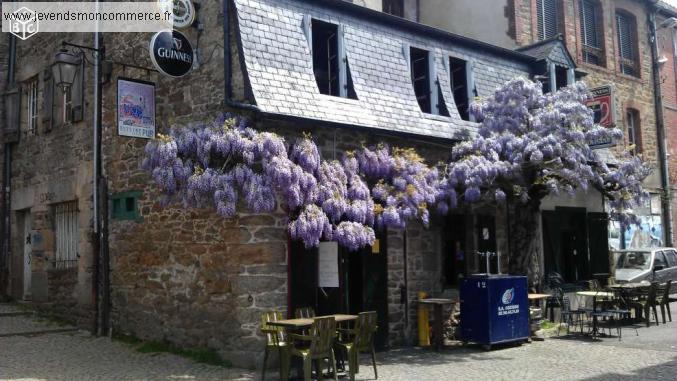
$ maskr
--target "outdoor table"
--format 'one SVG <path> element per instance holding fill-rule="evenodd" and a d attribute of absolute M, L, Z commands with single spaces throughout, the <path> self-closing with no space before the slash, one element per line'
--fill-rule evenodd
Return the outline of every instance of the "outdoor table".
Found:
<path fill-rule="evenodd" d="M 578 291 L 576 294 L 581 296 L 592 297 L 593 303 L 592 309 L 593 327 L 591 334 L 594 339 L 599 333 L 597 322 L 597 316 L 595 315 L 597 308 L 597 297 L 614 297 L 614 293 L 610 292 L 602 291 L 596 291 Z"/>
<path fill-rule="evenodd" d="M 448 305 L 458 303 L 458 301 L 450 299 L 434 298 L 427 298 L 418 300 L 419 303 L 427 305 L 433 306 L 434 320 L 433 328 L 433 332 L 435 337 L 435 341 L 434 346 L 436 351 L 441 351 L 443 344 L 443 317 L 442 310 L 444 305 Z"/>
<path fill-rule="evenodd" d="M 539 309 L 540 307 L 542 314 L 545 309 L 542 304 L 543 300 L 547 299 L 552 296 L 551 294 L 533 293 L 529 293 L 528 295 L 528 299 L 531 303 L 533 301 L 538 303 L 538 304 Z M 542 341 L 543 339 L 530 335 L 532 340 Z M 530 325 L 531 328 L 531 313 L 529 313 Z"/>
<path fill-rule="evenodd" d="M 310 328 L 309 327 L 313 324 L 314 318 L 294 318 L 268 322 L 268 325 L 281 327 L 288 331 L 297 331 Z M 341 314 L 335 314 L 333 315 L 318 316 L 315 318 L 330 317 L 334 317 L 337 323 L 345 323 L 357 320 L 358 316 L 357 315 Z M 296 371 L 299 375 L 303 373 L 301 369 L 296 366 Z"/>
<path fill-rule="evenodd" d="M 629 301 L 633 298 L 639 298 L 643 295 L 646 295 L 645 291 L 649 289 L 651 283 L 643 282 L 634 282 L 632 283 L 623 283 L 611 285 L 608 288 L 618 293 L 622 301 L 626 308 L 630 307 L 629 306 Z M 635 319 L 640 319 L 642 314 L 641 309 L 635 309 Z"/>

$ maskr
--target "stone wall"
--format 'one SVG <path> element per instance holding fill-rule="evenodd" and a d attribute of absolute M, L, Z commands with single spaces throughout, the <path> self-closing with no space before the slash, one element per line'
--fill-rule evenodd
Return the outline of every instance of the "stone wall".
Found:
<path fill-rule="evenodd" d="M 26 109 L 26 87 L 22 88 L 22 106 L 19 142 L 12 146 L 12 213 L 11 276 L 9 290 L 15 298 L 23 298 L 23 248 L 25 237 L 22 224 L 17 223 L 27 215 L 32 215 L 31 235 L 32 239 L 31 282 L 30 298 L 39 307 L 48 308 L 56 306 L 62 317 L 76 322 L 83 327 L 90 328 L 93 315 L 91 283 L 92 269 L 91 222 L 91 172 L 92 142 L 90 113 L 86 104 L 85 119 L 81 122 L 55 126 L 50 130 L 44 117 L 44 72 L 50 65 L 63 40 L 78 44 L 91 45 L 90 36 L 83 34 L 38 34 L 25 41 L 17 40 L 16 82 L 21 85 L 34 78 L 38 78 L 38 109 L 39 117 L 35 133 L 28 131 Z M 65 276 L 55 263 L 54 208 L 58 203 L 76 201 L 79 213 L 77 237 L 79 241 L 77 252 L 79 259 Z M 85 64 L 85 84 L 90 80 L 91 68 Z M 85 98 L 87 102 L 91 99 L 91 86 L 85 86 Z M 59 89 L 55 89 L 55 94 L 59 95 Z"/>

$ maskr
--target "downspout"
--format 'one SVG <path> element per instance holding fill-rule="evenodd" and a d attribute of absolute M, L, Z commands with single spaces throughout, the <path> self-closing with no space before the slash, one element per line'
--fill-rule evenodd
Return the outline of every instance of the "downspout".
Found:
<path fill-rule="evenodd" d="M 2 246 L 3 266 L 2 270 L 7 273 L 3 275 L 9 275 L 9 265 L 11 241 L 11 223 L 10 219 L 11 201 L 11 143 L 4 143 L 4 172 L 3 170 L 4 199 L 2 213 L 3 235 Z M 7 89 L 14 87 L 15 83 L 16 49 L 16 36 L 9 34 L 9 53 L 8 62 Z M 5 291 L 10 294 L 8 287 L 9 285 L 9 276 L 2 286 Z M 0 274 L 1 279 L 3 274 Z M 7 128 L 10 126 L 4 126 Z"/>
<path fill-rule="evenodd" d="M 665 238 L 665 246 L 672 247 L 672 218 L 670 204 L 671 195 L 670 190 L 667 153 L 661 88 L 660 77 L 660 65 L 658 62 L 658 50 L 656 20 L 656 14 L 658 10 L 656 6 L 657 1 L 650 1 L 648 5 L 648 20 L 649 24 L 652 61 L 654 93 L 654 99 L 656 119 L 656 124 L 661 184 L 663 194 L 661 196 L 662 214 Z"/>
<path fill-rule="evenodd" d="M 102 248 L 100 223 L 100 206 L 99 183 L 101 175 L 101 113 L 102 109 L 101 94 L 101 75 L 102 37 L 99 31 L 99 25 L 97 21 L 93 37 L 95 53 L 94 54 L 93 76 L 92 80 L 94 85 L 93 90 L 93 122 L 92 126 L 93 136 L 93 166 L 92 187 L 93 209 L 93 273 L 92 288 L 94 308 L 94 315 L 92 331 L 94 335 L 98 335 L 102 333 L 105 328 L 100 320 L 102 316 L 105 316 L 104 307 L 99 294 L 103 290 L 99 287 L 102 276 L 101 256 L 100 252 Z M 99 12 L 99 2 L 95 1 L 96 11 Z M 106 287 L 104 283 L 101 287 Z"/>

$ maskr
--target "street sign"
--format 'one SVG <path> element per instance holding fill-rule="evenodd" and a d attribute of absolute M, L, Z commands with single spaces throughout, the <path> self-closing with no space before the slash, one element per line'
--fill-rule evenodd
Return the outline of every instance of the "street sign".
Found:
<path fill-rule="evenodd" d="M 149 48 L 151 60 L 156 68 L 163 74 L 173 77 L 181 77 L 187 74 L 191 71 L 193 65 L 194 55 L 193 47 L 187 37 L 179 31 L 173 30 L 165 30 L 155 34 L 151 40 Z"/>
<path fill-rule="evenodd" d="M 585 104 L 594 111 L 594 122 L 604 127 L 611 128 L 615 128 L 615 111 L 612 85 L 606 85 L 600 87 L 594 88 L 590 90 L 592 97 Z M 614 145 L 613 141 L 610 139 L 599 139 L 599 140 L 588 142 L 589 146 L 594 149 L 610 147 Z"/>

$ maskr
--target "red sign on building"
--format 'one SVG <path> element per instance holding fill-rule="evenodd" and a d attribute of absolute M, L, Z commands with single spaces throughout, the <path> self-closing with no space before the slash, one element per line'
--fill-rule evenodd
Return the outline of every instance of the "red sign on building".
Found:
<path fill-rule="evenodd" d="M 615 127 L 615 111 L 612 87 L 607 85 L 591 89 L 590 91 L 592 98 L 587 101 L 586 105 L 592 109 L 594 113 L 594 120 L 596 124 L 610 128 Z M 600 139 L 600 140 L 589 142 L 590 148 L 602 148 L 609 147 L 614 145 L 612 139 Z"/>

